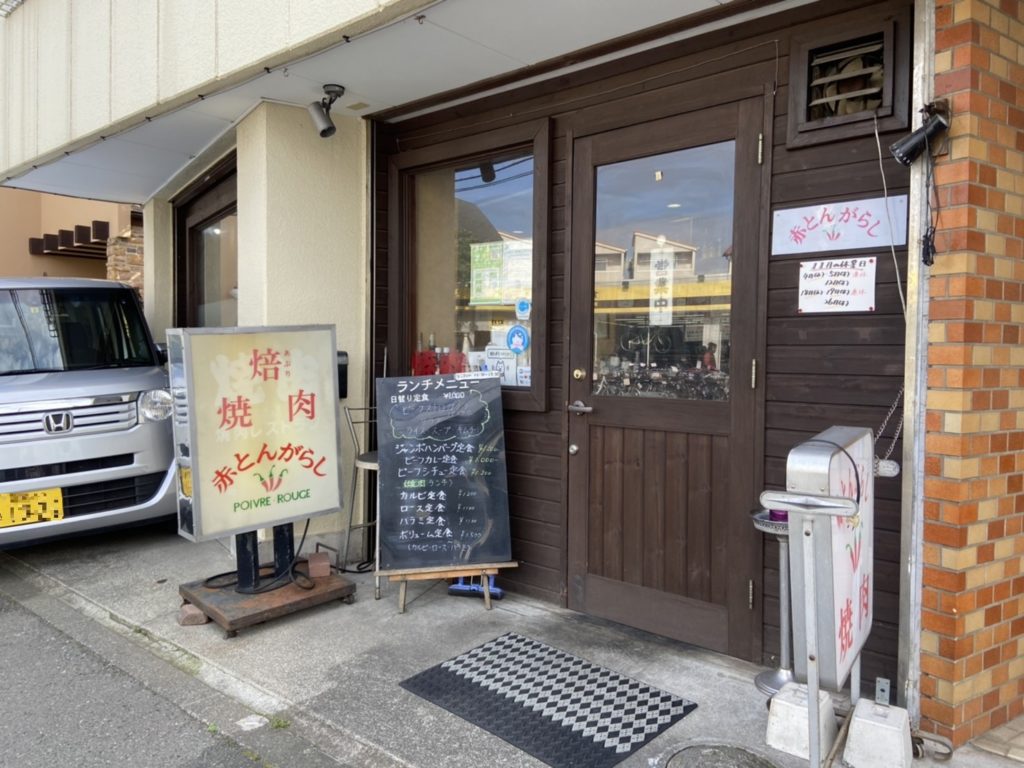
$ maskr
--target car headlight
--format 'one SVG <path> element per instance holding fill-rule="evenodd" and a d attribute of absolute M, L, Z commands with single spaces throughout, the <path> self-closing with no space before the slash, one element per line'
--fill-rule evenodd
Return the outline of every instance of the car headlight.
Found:
<path fill-rule="evenodd" d="M 144 391 L 140 396 L 138 402 L 139 414 L 141 422 L 166 420 L 172 414 L 172 398 L 169 391 L 162 389 Z"/>

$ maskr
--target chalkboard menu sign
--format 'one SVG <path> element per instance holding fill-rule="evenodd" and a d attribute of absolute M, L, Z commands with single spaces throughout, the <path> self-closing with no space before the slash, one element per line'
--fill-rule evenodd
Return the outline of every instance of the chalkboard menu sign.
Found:
<path fill-rule="evenodd" d="M 377 381 L 380 571 L 435 567 L 440 569 L 509 561 L 511 556 L 500 380 L 471 373 L 448 375 L 384 378 Z"/>

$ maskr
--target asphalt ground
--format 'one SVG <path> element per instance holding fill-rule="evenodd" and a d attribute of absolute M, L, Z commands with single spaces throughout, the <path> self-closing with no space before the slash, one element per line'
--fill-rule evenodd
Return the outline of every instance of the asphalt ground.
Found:
<path fill-rule="evenodd" d="M 400 688 L 401 680 L 510 631 L 525 635 L 606 668 L 698 703 L 698 709 L 620 763 L 618 768 L 661 768 L 708 763 L 716 751 L 742 750 L 776 768 L 801 768 L 807 761 L 766 747 L 767 702 L 752 683 L 762 667 L 511 594 L 487 612 L 479 599 L 449 596 L 442 581 L 410 582 L 407 612 L 398 613 L 396 584 L 385 583 L 383 598 L 375 601 L 371 574 L 352 575 L 358 589 L 353 605 L 336 601 L 243 630 L 230 640 L 217 625 L 179 626 L 180 585 L 233 568 L 233 557 L 220 542 L 189 543 L 163 528 L 145 528 L 0 552 L 0 596 L 6 599 L 0 622 L 0 765 L 21 768 L 106 765 L 144 766 L 257 765 L 267 768 L 346 766 L 362 768 L 543 768 L 541 762 L 460 718 Z M 1020 763 L 966 746 L 945 763 L 934 750 L 913 767 L 1002 768 Z M 681 751 L 703 747 L 694 764 Z"/>

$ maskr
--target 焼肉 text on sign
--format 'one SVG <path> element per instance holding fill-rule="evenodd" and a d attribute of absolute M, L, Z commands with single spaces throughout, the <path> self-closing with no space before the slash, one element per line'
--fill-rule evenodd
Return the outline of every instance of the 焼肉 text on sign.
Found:
<path fill-rule="evenodd" d="M 334 326 L 203 329 L 170 329 L 168 335 L 172 390 L 176 408 L 174 424 L 179 477 L 179 533 L 197 541 L 268 527 L 339 510 L 340 504 L 337 374 Z"/>

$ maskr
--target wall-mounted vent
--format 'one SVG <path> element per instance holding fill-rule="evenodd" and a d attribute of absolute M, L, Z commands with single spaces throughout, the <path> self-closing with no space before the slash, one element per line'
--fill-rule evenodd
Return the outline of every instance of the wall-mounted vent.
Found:
<path fill-rule="evenodd" d="M 810 68 L 807 101 L 809 120 L 817 120 L 839 115 L 851 115 L 866 111 L 874 111 L 882 105 L 885 67 L 884 62 L 884 36 L 879 34 L 869 38 L 811 51 L 809 64 Z"/>
<path fill-rule="evenodd" d="M 795 37 L 790 52 L 790 88 L 787 146 L 796 147 L 840 140 L 873 132 L 876 117 L 881 131 L 904 129 L 909 125 L 909 13 L 871 20 L 859 17 L 855 20 L 840 17 L 813 32 Z"/>

